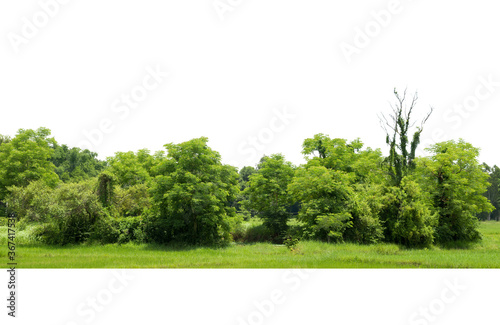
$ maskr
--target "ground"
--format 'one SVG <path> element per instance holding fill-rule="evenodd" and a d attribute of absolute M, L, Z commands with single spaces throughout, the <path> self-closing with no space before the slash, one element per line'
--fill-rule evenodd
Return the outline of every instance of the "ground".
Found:
<path fill-rule="evenodd" d="M 454 248 L 433 247 L 426 249 L 406 249 L 393 244 L 360 245 L 354 244 L 333 244 L 311 241 L 300 242 L 294 252 L 284 246 L 267 243 L 247 244 L 234 243 L 225 248 L 214 248 L 176 247 L 144 244 L 106 245 L 80 245 L 60 247 L 35 244 L 19 244 L 16 248 L 16 260 L 18 268 L 500 268 L 500 221 L 481 222 L 480 229 L 484 239 L 479 243 L 469 246 L 456 244 Z M 0 227 L 0 253 L 7 264 L 6 227 Z M 23 235 L 21 231 L 18 235 L 19 241 L 30 242 L 22 238 Z"/>

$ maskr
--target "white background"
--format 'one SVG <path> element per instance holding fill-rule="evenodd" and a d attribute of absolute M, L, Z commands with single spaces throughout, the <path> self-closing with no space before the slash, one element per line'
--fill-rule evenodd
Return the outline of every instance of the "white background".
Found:
<path fill-rule="evenodd" d="M 18 293 L 18 316 L 15 320 L 9 319 L 7 324 L 59 324 L 63 325 L 90 324 L 227 324 L 241 325 L 240 318 L 249 325 L 248 318 L 255 319 L 253 324 L 475 324 L 498 324 L 500 319 L 498 311 L 498 294 L 500 287 L 497 270 L 303 270 L 297 275 L 291 270 L 179 270 L 20 270 L 18 276 L 20 285 Z M 108 300 L 105 293 L 114 276 L 114 272 L 126 272 L 132 279 Z M 256 305 L 266 304 L 275 290 L 282 292 L 281 303 L 267 309 L 267 316 L 260 317 L 253 315 L 260 311 Z M 102 308 L 92 319 L 87 313 L 91 308 L 86 305 L 87 300 L 94 298 L 98 301 L 99 297 L 104 298 Z M 417 314 L 423 308 L 428 309 L 433 321 L 427 321 Z M 454 294 L 448 289 L 447 282 L 458 283 L 458 293 Z M 2 325 L 7 318 L 6 312 L 1 312 Z M 3 284 L 8 281 L 4 273 L 0 278 Z M 445 294 L 446 303 L 442 301 L 443 290 Z M 439 311 L 433 315 L 432 310 Z"/>
<path fill-rule="evenodd" d="M 0 2 L 0 133 L 13 136 L 19 128 L 49 127 L 58 142 L 78 147 L 89 132 L 95 135 L 102 120 L 111 120 L 113 131 L 101 134 L 100 143 L 91 147 L 103 159 L 115 152 L 148 148 L 155 152 L 165 143 L 185 141 L 198 136 L 209 136 L 211 147 L 220 152 L 225 162 L 239 166 L 254 165 L 263 154 L 281 152 L 295 164 L 301 163 L 301 142 L 319 132 L 351 140 L 358 137 L 368 146 L 385 149 L 384 134 L 378 123 L 377 113 L 389 111 L 393 87 L 420 92 L 417 117 L 426 113 L 430 105 L 436 109 L 421 138 L 425 144 L 461 137 L 482 149 L 481 160 L 491 165 L 500 163 L 497 141 L 500 97 L 498 84 L 486 93 L 482 80 L 500 81 L 498 34 L 500 22 L 495 1 L 400 1 L 395 12 L 377 24 L 381 11 L 391 9 L 391 1 L 269 0 L 229 1 L 232 10 L 219 15 L 212 1 L 125 1 L 66 1 L 29 37 L 22 36 L 28 25 L 42 11 L 39 1 L 26 0 Z M 257 309 L 253 303 L 267 300 L 274 289 L 283 291 L 287 299 L 261 322 L 267 324 L 409 324 L 410 315 L 439 298 L 447 279 L 458 278 L 469 286 L 432 324 L 498 324 L 498 271 L 453 271 L 325 270 L 312 272 L 296 291 L 282 279 L 287 270 L 131 270 L 135 277 L 90 324 L 127 324 L 142 323 L 165 324 L 238 324 L 239 317 L 245 320 Z M 18 324 L 87 324 L 86 318 L 77 314 L 77 306 L 106 289 L 113 276 L 111 270 L 19 270 Z M 125 117 L 111 110 L 112 103 L 142 83 L 149 67 L 160 67 L 170 75 Z M 284 106 L 293 112 L 294 118 L 274 132 L 270 127 Z M 371 34 L 352 56 L 346 57 L 341 48 L 360 40 L 371 25 Z M 467 111 L 456 107 L 473 101 L 479 88 L 482 99 Z M 249 138 L 265 135 L 269 137 L 257 147 L 250 145 Z M 14 37 L 23 37 L 26 41 L 16 47 Z M 7 273 L 3 273 L 1 283 L 7 283 Z"/>
<path fill-rule="evenodd" d="M 58 142 L 79 147 L 86 139 L 85 132 L 93 134 L 98 141 L 91 147 L 102 159 L 116 152 L 146 148 L 159 151 L 165 143 L 185 141 L 196 137 L 207 136 L 211 147 L 221 153 L 224 162 L 240 166 L 256 164 L 262 155 L 281 152 L 296 165 L 302 163 L 301 146 L 304 139 L 319 133 L 350 140 L 360 137 L 368 147 L 385 149 L 385 135 L 379 124 L 377 113 L 390 111 L 394 88 L 418 91 L 420 98 L 414 118 L 426 114 L 430 105 L 436 109 L 422 136 L 423 148 L 436 141 L 463 138 L 482 149 L 481 161 L 500 165 L 497 141 L 500 94 L 499 83 L 469 111 L 462 112 L 454 105 L 463 105 L 481 84 L 480 78 L 500 82 L 498 34 L 500 27 L 496 3 L 489 0 L 468 1 L 390 0 L 379 1 L 281 0 L 127 1 L 65 0 L 47 21 L 38 16 L 42 9 L 37 0 L 2 1 L 0 5 L 0 80 L 2 117 L 0 121 L 0 133 L 14 135 L 19 128 L 49 127 Z M 170 75 L 126 116 L 111 109 L 113 102 L 142 83 L 147 67 L 158 65 Z M 273 110 L 286 107 L 295 112 L 295 118 L 274 134 L 265 133 L 273 119 Z M 341 47 L 363 38 L 359 32 L 371 34 L 347 61 Z M 111 120 L 113 130 L 99 139 L 95 132 L 103 119 Z M 213 3 L 233 3 L 232 10 L 220 15 Z M 25 19 L 32 23 L 36 20 L 42 27 L 24 37 L 28 29 Z M 255 146 L 249 145 L 249 137 L 260 137 L 264 141 Z M 397 8 L 386 19 L 381 12 Z M 25 38 L 23 43 L 12 41 L 16 36 Z"/>

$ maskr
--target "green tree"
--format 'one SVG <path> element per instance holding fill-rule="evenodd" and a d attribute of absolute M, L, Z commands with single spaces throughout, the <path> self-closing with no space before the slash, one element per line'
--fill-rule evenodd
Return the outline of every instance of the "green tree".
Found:
<path fill-rule="evenodd" d="M 6 135 L 1 135 L 0 133 L 0 146 L 3 143 L 8 143 L 12 140 L 11 139 L 10 137 Z"/>
<path fill-rule="evenodd" d="M 416 167 L 416 151 L 420 142 L 420 138 L 424 125 L 432 113 L 433 109 L 424 117 L 414 132 L 410 142 L 410 136 L 415 124 L 411 118 L 419 96 L 415 93 L 408 106 L 406 90 L 401 96 L 394 88 L 396 101 L 392 108 L 392 112 L 387 118 L 384 114 L 380 118 L 381 125 L 386 133 L 386 142 L 389 147 L 389 156 L 383 161 L 388 177 L 388 183 L 383 194 L 385 203 L 380 215 L 385 227 L 385 240 L 391 240 L 408 245 L 427 245 L 434 241 L 433 226 L 434 221 L 429 209 L 430 204 L 421 190 L 419 184 L 411 179 Z"/>
<path fill-rule="evenodd" d="M 151 177 L 154 176 L 154 167 L 164 160 L 164 152 L 160 151 L 151 156 L 149 149 L 142 149 L 135 153 L 131 151 L 127 152 L 117 152 L 114 156 L 106 158 L 109 167 L 108 171 L 116 177 L 117 186 L 118 185 L 124 188 L 146 183 L 151 180 Z"/>
<path fill-rule="evenodd" d="M 494 219 L 499 220 L 500 212 L 500 168 L 496 166 L 491 167 L 484 163 L 483 162 L 482 167 L 483 171 L 489 174 L 488 182 L 491 184 L 488 188 L 484 195 L 494 207 L 496 209 L 491 212 L 482 212 L 477 216 L 482 220 L 488 220 Z"/>
<path fill-rule="evenodd" d="M 380 188 L 378 184 L 383 183 L 384 175 L 381 169 L 382 156 L 380 150 L 363 149 L 363 144 L 359 138 L 351 142 L 344 139 L 332 139 L 323 134 L 317 134 L 312 138 L 306 139 L 303 144 L 303 150 L 307 163 L 294 179 L 293 192 L 300 201 L 301 207 L 298 217 L 307 224 L 309 229 L 321 238 L 352 241 L 366 243 L 378 242 L 382 236 L 382 226 L 378 216 L 380 208 Z M 301 191 L 310 193 L 302 196 Z"/>
<path fill-rule="evenodd" d="M 45 243 L 61 245 L 85 242 L 91 234 L 93 225 L 100 220 L 106 217 L 106 213 L 99 201 L 95 191 L 95 180 L 89 180 L 77 183 L 60 183 L 54 188 L 49 187 L 41 180 L 37 180 L 24 187 L 16 186 L 11 186 L 11 192 L 7 198 L 8 205 L 20 219 L 44 222 L 36 233 Z"/>
<path fill-rule="evenodd" d="M 50 134 L 50 130 L 46 128 L 40 128 L 36 130 L 26 129 L 20 129 L 15 137 L 9 142 L 0 144 L 0 200 L 3 200 L 8 193 L 8 187 L 13 186 L 26 186 L 31 182 L 37 180 L 42 180 L 47 184 L 54 187 L 58 182 L 58 175 L 54 172 L 55 166 L 50 161 L 55 143 L 54 138 L 49 138 Z"/>
<path fill-rule="evenodd" d="M 479 240 L 481 236 L 478 230 L 478 220 L 475 216 L 481 212 L 491 212 L 494 208 L 483 194 L 487 191 L 489 175 L 482 170 L 477 160 L 479 149 L 461 139 L 457 142 L 449 141 L 438 143 L 427 149 L 433 156 L 421 159 L 421 170 L 427 181 L 427 190 L 433 197 L 434 207 L 439 215 L 439 221 L 436 236 L 438 241 L 443 242 L 460 240 L 469 241 Z"/>
<path fill-rule="evenodd" d="M 280 240 L 287 228 L 287 221 L 291 215 L 290 210 L 290 206 L 294 203 L 291 196 L 287 193 L 287 188 L 292 180 L 294 173 L 294 167 L 290 162 L 286 161 L 282 153 L 263 157 L 257 167 L 257 171 L 249 176 L 248 186 L 243 193 L 249 198 L 244 205 L 251 209 L 256 211 L 259 216 L 263 218 L 265 226 L 272 231 L 275 238 Z"/>
<path fill-rule="evenodd" d="M 337 241 L 343 239 L 344 232 L 352 226 L 352 216 L 349 210 L 349 206 L 350 198 L 353 194 L 353 189 L 350 185 L 352 182 L 352 176 L 342 171 L 328 169 L 323 166 L 307 166 L 298 169 L 294 178 L 288 187 L 290 194 L 295 200 L 299 201 L 301 205 L 298 217 L 299 221 L 305 223 L 312 232 L 313 236 L 330 241 L 332 239 Z"/>
<path fill-rule="evenodd" d="M 316 165 L 324 166 L 329 169 L 338 170 L 355 174 L 357 182 L 363 183 L 370 182 L 380 182 L 383 176 L 380 168 L 382 161 L 382 155 L 380 150 L 373 150 L 370 148 L 363 150 L 364 144 L 359 138 L 349 142 L 345 139 L 337 138 L 332 139 L 327 135 L 321 134 L 315 134 L 313 138 L 304 139 L 302 153 L 307 161 L 309 166 Z"/>
<path fill-rule="evenodd" d="M 239 178 L 240 190 L 243 191 L 248 185 L 249 180 L 250 176 L 254 174 L 256 171 L 257 170 L 253 167 L 249 166 L 244 166 L 239 172 Z"/>
<path fill-rule="evenodd" d="M 165 145 L 168 151 L 167 158 L 154 168 L 156 175 L 152 183 L 153 214 L 146 230 L 151 239 L 160 242 L 179 241 L 194 244 L 217 244 L 230 240 L 230 218 L 235 217 L 235 209 L 229 205 L 235 199 L 238 192 L 238 174 L 235 167 L 222 164 L 220 154 L 207 146 L 208 139 L 204 137 L 177 144 L 169 144 Z"/>
<path fill-rule="evenodd" d="M 97 159 L 97 154 L 86 149 L 82 150 L 79 148 L 70 148 L 66 145 L 61 145 L 55 144 L 53 153 L 50 160 L 55 166 L 55 171 L 63 182 L 76 182 L 95 177 L 105 168 L 106 163 Z"/>

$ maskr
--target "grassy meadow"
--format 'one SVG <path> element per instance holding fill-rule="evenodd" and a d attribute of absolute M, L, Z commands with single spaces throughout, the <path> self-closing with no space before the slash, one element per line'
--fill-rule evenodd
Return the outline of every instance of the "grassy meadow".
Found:
<path fill-rule="evenodd" d="M 30 235 L 30 226 L 16 234 L 16 260 L 19 268 L 500 268 L 500 221 L 481 222 L 480 229 L 484 239 L 480 242 L 469 246 L 457 243 L 452 247 L 443 247 L 435 246 L 425 249 L 408 249 L 392 244 L 359 245 L 349 243 L 335 244 L 313 241 L 301 241 L 293 251 L 282 245 L 276 245 L 269 243 L 241 244 L 236 242 L 224 248 L 168 246 L 126 243 L 128 244 L 51 246 L 39 244 Z M 0 253 L 7 263 L 7 227 L 0 227 Z"/>

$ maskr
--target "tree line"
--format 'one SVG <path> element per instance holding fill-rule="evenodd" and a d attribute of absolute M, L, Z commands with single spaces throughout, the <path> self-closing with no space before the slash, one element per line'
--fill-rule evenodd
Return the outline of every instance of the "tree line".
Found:
<path fill-rule="evenodd" d="M 463 140 L 436 143 L 427 149 L 427 157 L 415 157 L 424 125 L 432 111 L 416 126 L 411 117 L 417 101 L 416 94 L 411 100 L 395 91 L 396 101 L 389 115 L 380 116 L 390 154 L 384 158 L 380 149 L 366 148 L 360 138 L 352 141 L 319 133 L 303 141 L 302 150 L 306 163 L 296 167 L 281 154 L 265 155 L 256 166 L 248 166 L 241 169 L 222 163 L 220 154 L 208 146 L 208 139 L 203 137 L 177 144 L 165 144 L 165 150 L 152 153 L 145 148 L 136 152 L 119 152 L 101 162 L 95 153 L 58 144 L 47 128 L 20 129 L 14 137 L 0 136 L 0 201 L 3 209 L 15 212 L 21 224 L 36 224 L 35 236 L 45 243 L 59 245 L 88 242 L 113 243 L 135 242 L 182 243 L 201 245 L 226 244 L 234 239 L 244 220 L 261 218 L 271 241 L 280 243 L 284 241 L 310 239 L 332 242 L 353 242 L 366 244 L 388 242 L 415 247 L 459 241 L 472 242 L 482 239 L 478 229 L 479 220 L 499 219 L 499 198 L 500 168 L 478 163 L 479 149 Z"/>

